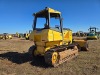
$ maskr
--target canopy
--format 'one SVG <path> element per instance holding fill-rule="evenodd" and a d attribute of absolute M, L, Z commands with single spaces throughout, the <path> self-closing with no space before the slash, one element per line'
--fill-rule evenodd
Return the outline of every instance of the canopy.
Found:
<path fill-rule="evenodd" d="M 46 7 L 45 9 L 40 11 L 36 13 L 35 12 L 35 16 L 40 17 L 44 17 L 48 16 L 48 13 L 50 13 L 50 17 L 60 17 L 58 16 L 62 13 L 58 11 L 51 8 Z"/>

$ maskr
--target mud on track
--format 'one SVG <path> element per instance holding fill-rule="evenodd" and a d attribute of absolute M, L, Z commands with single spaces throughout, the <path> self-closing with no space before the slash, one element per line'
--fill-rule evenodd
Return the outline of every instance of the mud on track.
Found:
<path fill-rule="evenodd" d="M 44 61 L 43 57 L 36 58 L 32 58 L 27 52 L 29 47 L 34 44 L 33 43 L 33 42 L 27 40 L 21 39 L 17 39 L 15 38 L 11 40 L 0 40 L 0 75 L 99 75 L 100 73 L 100 60 L 99 62 L 100 58 L 100 39 L 98 40 L 93 40 L 89 41 L 89 49 L 91 49 L 87 52 L 83 51 L 85 52 L 79 52 L 79 56 L 78 57 L 74 59 L 69 62 L 66 62 L 59 66 L 55 68 L 47 66 Z"/>

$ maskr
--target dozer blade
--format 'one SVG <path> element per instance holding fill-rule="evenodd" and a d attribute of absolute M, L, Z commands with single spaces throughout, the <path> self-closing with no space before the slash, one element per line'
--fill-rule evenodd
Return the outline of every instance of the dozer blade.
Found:
<path fill-rule="evenodd" d="M 45 62 L 50 65 L 54 67 L 55 67 L 67 61 L 71 60 L 71 59 L 76 57 L 78 54 L 78 49 L 76 45 L 73 49 L 67 49 L 63 51 L 59 52 L 51 51 L 46 52 L 44 58 L 45 56 Z"/>
<path fill-rule="evenodd" d="M 89 42 L 88 44 L 87 40 L 73 40 L 73 43 L 76 43 L 79 49 L 79 51 L 88 51 L 89 50 L 88 47 Z"/>

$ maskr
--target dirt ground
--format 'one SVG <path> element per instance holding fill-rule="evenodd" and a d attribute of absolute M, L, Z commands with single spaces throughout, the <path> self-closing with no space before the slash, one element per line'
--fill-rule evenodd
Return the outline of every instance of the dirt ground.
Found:
<path fill-rule="evenodd" d="M 0 75 L 100 75 L 100 39 L 98 40 L 94 40 L 88 41 L 89 43 L 89 50 L 88 52 L 82 51 L 84 52 L 79 52 L 79 53 L 78 57 L 68 62 L 66 62 L 62 64 L 55 68 L 47 66 L 44 61 L 42 57 L 39 59 L 34 58 L 30 57 L 30 56 L 27 52 L 29 47 L 34 43 L 32 42 L 27 40 L 21 39 L 14 38 L 16 39 L 6 40 L 0 40 Z"/>

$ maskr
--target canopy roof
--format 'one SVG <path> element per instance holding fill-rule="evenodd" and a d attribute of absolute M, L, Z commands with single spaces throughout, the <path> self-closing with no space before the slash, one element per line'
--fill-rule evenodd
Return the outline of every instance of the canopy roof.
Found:
<path fill-rule="evenodd" d="M 46 7 L 45 9 L 40 11 L 36 13 L 35 12 L 35 16 L 40 17 L 44 17 L 48 16 L 48 13 L 50 13 L 50 17 L 56 17 L 60 16 L 61 12 L 58 11 L 51 8 Z"/>

